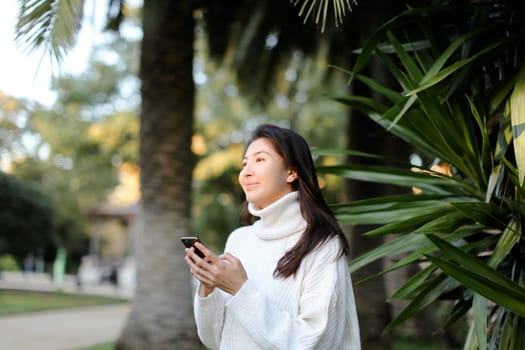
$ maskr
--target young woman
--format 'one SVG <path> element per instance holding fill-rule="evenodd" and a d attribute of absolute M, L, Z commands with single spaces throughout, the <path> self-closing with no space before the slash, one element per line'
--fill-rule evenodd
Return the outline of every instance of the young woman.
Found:
<path fill-rule="evenodd" d="M 348 242 L 322 196 L 309 147 L 303 138 L 291 130 L 270 125 L 262 125 L 255 130 L 245 152 L 239 181 L 246 196 L 247 208 L 253 224 L 236 229 L 228 238 L 224 255 L 216 256 L 199 242 L 194 246 L 205 254 L 203 259 L 197 256 L 193 248 L 187 248 L 185 258 L 193 275 L 201 282 L 194 301 L 195 318 L 200 339 L 208 347 L 214 349 L 281 349 L 285 350 L 326 349 L 360 349 L 359 330 L 352 285 L 345 256 L 348 251 Z"/>

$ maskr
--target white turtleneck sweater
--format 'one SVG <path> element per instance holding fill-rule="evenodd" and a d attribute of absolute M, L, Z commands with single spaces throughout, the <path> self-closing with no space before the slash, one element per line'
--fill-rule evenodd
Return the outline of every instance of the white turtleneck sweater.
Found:
<path fill-rule="evenodd" d="M 199 338 L 210 349 L 235 350 L 268 349 L 301 350 L 311 349 L 334 350 L 341 349 L 360 350 L 360 342 L 358 322 L 350 275 L 344 258 L 337 258 L 340 244 L 337 238 L 331 239 L 304 258 L 295 276 L 284 279 L 272 277 L 279 259 L 297 242 L 306 227 L 306 223 L 300 212 L 297 192 L 292 192 L 260 211 L 249 205 L 250 214 L 261 218 L 252 225 L 239 228 L 232 233 L 227 241 L 225 250 L 240 259 L 248 275 L 248 279 L 239 291 L 233 296 L 216 288 L 208 297 L 195 296 L 194 307 Z"/>

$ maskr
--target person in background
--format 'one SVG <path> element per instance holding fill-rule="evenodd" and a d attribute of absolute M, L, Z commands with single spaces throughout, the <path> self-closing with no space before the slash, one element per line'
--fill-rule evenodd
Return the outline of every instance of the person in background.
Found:
<path fill-rule="evenodd" d="M 186 248 L 185 259 L 193 275 L 200 282 L 194 301 L 194 313 L 199 337 L 204 345 L 212 349 L 284 349 L 288 350 L 325 349 L 335 350 L 339 349 L 360 350 L 359 328 L 352 283 L 345 256 L 349 249 L 347 241 L 333 214 L 322 196 L 309 146 L 301 136 L 292 130 L 271 125 L 261 125 L 254 132 L 245 150 L 239 181 L 246 197 L 245 218 L 249 218 L 249 225 L 234 230 L 227 239 L 224 255 L 216 256 L 201 243 L 196 243 L 194 248 Z M 195 252 L 195 248 L 205 253 L 202 260 Z"/>
<path fill-rule="evenodd" d="M 35 260 L 33 254 L 32 255 L 31 253 L 27 255 L 23 262 L 23 268 L 24 274 L 29 274 L 34 272 Z"/>

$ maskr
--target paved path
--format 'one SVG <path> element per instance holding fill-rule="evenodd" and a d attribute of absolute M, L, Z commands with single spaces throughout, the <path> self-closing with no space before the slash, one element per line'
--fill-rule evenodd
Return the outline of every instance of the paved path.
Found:
<path fill-rule="evenodd" d="M 115 342 L 125 324 L 130 308 L 129 302 L 104 306 L 100 306 L 43 311 L 5 316 L 0 316 L 0 350 L 76 350 L 102 343 Z M 56 290 L 48 276 L 43 275 L 21 276 L 14 274 L 5 274 L 0 280 L 0 289 L 18 289 L 50 291 Z M 85 286 L 79 289 L 74 282 L 64 283 L 63 292 L 82 293 L 120 297 L 130 299 L 132 296 L 130 291 L 115 288 L 110 285 L 103 285 Z"/>
<path fill-rule="evenodd" d="M 97 344 L 112 342 L 117 339 L 125 323 L 130 308 L 129 304 L 115 304 L 117 305 L 69 309 L 22 314 L 0 317 L 0 349 L 5 350 L 76 350 Z"/>

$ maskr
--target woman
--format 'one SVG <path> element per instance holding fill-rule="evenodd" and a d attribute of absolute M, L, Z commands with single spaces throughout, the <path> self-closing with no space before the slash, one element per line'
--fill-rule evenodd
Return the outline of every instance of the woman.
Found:
<path fill-rule="evenodd" d="M 255 130 L 245 151 L 239 182 L 246 196 L 247 210 L 253 219 L 251 225 L 238 228 L 228 238 L 224 254 L 218 257 L 199 242 L 194 245 L 206 255 L 202 260 L 195 253 L 194 248 L 187 248 L 185 257 L 192 274 L 201 282 L 194 300 L 195 316 L 199 337 L 206 346 L 213 349 L 331 349 L 360 349 L 359 330 L 352 285 L 345 256 L 348 252 L 348 242 L 322 196 L 309 147 L 303 138 L 291 130 L 270 125 L 262 125 Z"/>

